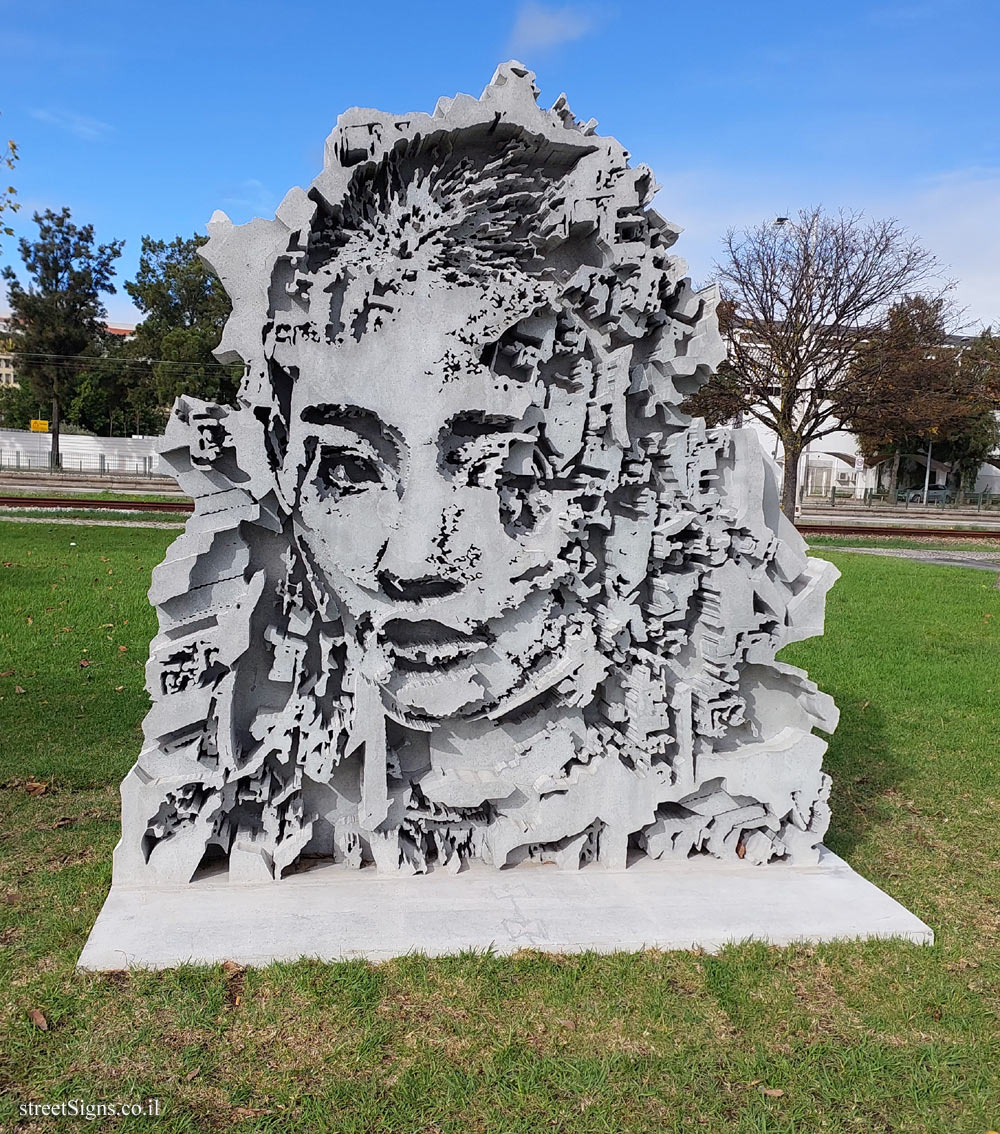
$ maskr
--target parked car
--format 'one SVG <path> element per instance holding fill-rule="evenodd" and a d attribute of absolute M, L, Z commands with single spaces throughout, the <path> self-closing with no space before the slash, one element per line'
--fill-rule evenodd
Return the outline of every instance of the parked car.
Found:
<path fill-rule="evenodd" d="M 945 487 L 931 487 L 927 493 L 927 504 L 950 504 L 955 502 L 955 495 L 952 489 Z M 917 489 L 906 489 L 897 491 L 897 502 L 922 503 L 924 495 L 923 488 Z"/>

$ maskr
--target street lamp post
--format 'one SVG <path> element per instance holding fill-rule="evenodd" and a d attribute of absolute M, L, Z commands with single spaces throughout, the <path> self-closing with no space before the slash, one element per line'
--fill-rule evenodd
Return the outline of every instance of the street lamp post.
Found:
<path fill-rule="evenodd" d="M 923 505 L 927 506 L 931 465 L 932 440 L 929 440 L 928 445 L 926 460 L 925 478 L 923 492 Z"/>

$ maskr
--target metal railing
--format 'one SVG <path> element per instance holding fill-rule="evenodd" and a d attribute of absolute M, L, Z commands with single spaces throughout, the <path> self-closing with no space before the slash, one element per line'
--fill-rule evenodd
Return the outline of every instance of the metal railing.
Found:
<path fill-rule="evenodd" d="M 80 455 L 66 454 L 62 456 L 58 466 L 54 463 L 50 454 L 42 455 L 0 450 L 0 471 L 22 471 L 34 473 L 66 474 L 81 473 L 91 476 L 127 476 L 147 478 L 154 477 L 174 479 L 167 474 L 154 471 L 155 457 L 151 455 L 131 456 L 100 454 Z"/>
<path fill-rule="evenodd" d="M 861 507 L 871 510 L 891 510 L 930 509 L 960 513 L 981 512 L 1000 509 L 1000 493 L 985 490 L 978 492 L 956 489 L 929 489 L 928 500 L 924 505 L 922 488 L 901 489 L 897 491 L 895 500 L 890 499 L 888 493 L 865 488 L 863 496 L 857 496 L 852 488 L 839 488 L 833 485 L 829 490 L 818 493 L 806 491 L 800 495 L 800 505 L 811 507 Z"/>

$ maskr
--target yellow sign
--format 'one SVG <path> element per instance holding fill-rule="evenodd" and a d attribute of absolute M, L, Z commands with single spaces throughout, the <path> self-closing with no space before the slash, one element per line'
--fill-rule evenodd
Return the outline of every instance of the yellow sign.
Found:
<path fill-rule="evenodd" d="M 30 423 L 30 430 L 34 432 L 49 432 L 49 421 L 42 419 L 32 419 Z"/>

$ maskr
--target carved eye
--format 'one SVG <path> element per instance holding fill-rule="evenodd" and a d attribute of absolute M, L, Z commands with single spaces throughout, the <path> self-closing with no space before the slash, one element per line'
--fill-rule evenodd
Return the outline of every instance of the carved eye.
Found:
<path fill-rule="evenodd" d="M 317 474 L 314 481 L 322 498 L 332 497 L 337 498 L 359 493 L 383 483 L 382 471 L 377 461 L 371 457 L 355 450 L 334 446 L 322 446 L 317 463 Z"/>
<path fill-rule="evenodd" d="M 512 442 L 517 435 L 512 432 L 515 422 L 511 419 L 476 413 L 459 417 L 452 422 L 448 435 L 442 439 L 445 466 L 469 486 L 495 488 Z"/>
<path fill-rule="evenodd" d="M 460 446 L 456 453 L 456 464 L 463 470 L 466 483 L 472 486 L 495 488 L 510 446 L 511 436 L 493 435 L 473 439 Z"/>

